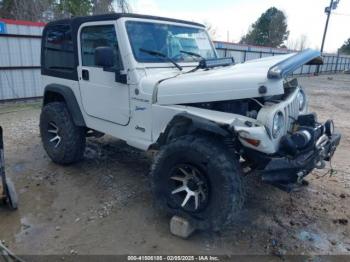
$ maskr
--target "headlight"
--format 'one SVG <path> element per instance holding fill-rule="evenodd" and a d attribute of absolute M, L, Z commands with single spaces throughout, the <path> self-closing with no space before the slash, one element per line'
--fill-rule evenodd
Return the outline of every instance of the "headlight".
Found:
<path fill-rule="evenodd" d="M 300 89 L 300 90 L 297 95 L 297 97 L 299 104 L 299 111 L 303 111 L 305 109 L 306 103 L 306 96 L 303 90 Z"/>
<path fill-rule="evenodd" d="M 273 121 L 272 132 L 272 136 L 275 138 L 277 138 L 280 134 L 284 127 L 284 116 L 282 112 L 280 111 L 278 111 L 274 116 Z"/>

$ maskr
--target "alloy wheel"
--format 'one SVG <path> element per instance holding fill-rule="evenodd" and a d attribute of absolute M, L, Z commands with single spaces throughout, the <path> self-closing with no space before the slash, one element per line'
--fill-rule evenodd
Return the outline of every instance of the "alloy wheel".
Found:
<path fill-rule="evenodd" d="M 47 132 L 48 130 L 49 136 L 49 142 L 53 144 L 54 146 L 54 148 L 58 148 L 61 143 L 62 139 L 62 137 L 60 135 L 60 130 L 58 126 L 53 122 L 49 122 L 49 126 Z"/>
<path fill-rule="evenodd" d="M 181 164 L 174 167 L 171 173 L 170 179 L 171 181 L 171 194 L 172 198 L 177 206 L 191 212 L 196 212 L 201 210 L 207 206 L 209 198 L 209 186 L 208 181 L 204 173 L 194 166 L 189 164 Z"/>

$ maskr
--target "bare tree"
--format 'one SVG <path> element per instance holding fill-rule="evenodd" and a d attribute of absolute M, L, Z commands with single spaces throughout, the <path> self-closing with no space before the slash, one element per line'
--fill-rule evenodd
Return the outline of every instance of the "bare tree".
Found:
<path fill-rule="evenodd" d="M 117 8 L 118 12 L 127 13 L 128 13 L 132 12 L 132 10 L 130 5 L 128 1 L 126 0 L 116 0 L 117 4 Z"/>
<path fill-rule="evenodd" d="M 93 5 L 91 0 L 55 0 L 53 4 L 54 5 L 55 19 L 68 18 L 76 16 L 84 16 L 91 15 L 92 11 Z"/>
<path fill-rule="evenodd" d="M 84 16 L 94 14 L 98 14 L 111 13 L 115 11 L 114 8 L 121 12 L 126 13 L 131 12 L 131 8 L 127 0 L 0 0 L 0 17 L 11 19 L 35 21 L 42 21 L 46 22 L 57 19 L 65 18 L 69 18 L 73 16 Z"/>
<path fill-rule="evenodd" d="M 46 21 L 44 14 L 50 7 L 53 3 L 54 0 L 2 0 L 0 3 L 0 17 L 19 20 L 38 21 Z"/>
<path fill-rule="evenodd" d="M 203 23 L 205 26 L 209 34 L 212 39 L 215 39 L 217 35 L 217 28 L 210 23 L 211 22 L 205 21 Z"/>
<path fill-rule="evenodd" d="M 97 15 L 98 14 L 114 13 L 113 2 L 115 1 L 111 0 L 93 0 L 93 4 L 92 13 Z"/>
<path fill-rule="evenodd" d="M 299 50 L 301 51 L 307 48 L 308 46 L 309 45 L 307 36 L 304 34 L 302 35 L 301 36 L 299 40 Z"/>
<path fill-rule="evenodd" d="M 289 49 L 301 51 L 309 47 L 309 42 L 307 36 L 304 34 L 303 34 L 297 39 L 289 39 L 287 42 L 287 46 Z"/>

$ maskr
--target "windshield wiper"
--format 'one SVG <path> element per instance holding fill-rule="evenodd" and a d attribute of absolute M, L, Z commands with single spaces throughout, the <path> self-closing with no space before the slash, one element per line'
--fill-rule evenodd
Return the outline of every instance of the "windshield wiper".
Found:
<path fill-rule="evenodd" d="M 181 71 L 183 70 L 183 68 L 173 60 L 173 59 L 162 53 L 154 50 L 149 50 L 141 48 L 139 50 L 142 52 L 147 53 L 153 56 L 157 56 L 169 61 L 170 62 L 173 64 Z"/>
<path fill-rule="evenodd" d="M 189 54 L 187 55 L 193 56 L 198 58 L 202 58 L 200 59 L 205 60 L 205 58 L 199 54 L 197 53 L 192 52 L 183 50 L 180 50 L 180 53 Z"/>
<path fill-rule="evenodd" d="M 201 58 L 199 61 L 199 62 L 198 66 L 197 66 L 191 70 L 185 73 L 191 73 L 196 71 L 201 68 L 201 65 L 202 61 L 205 61 L 205 58 L 199 54 L 193 52 L 182 50 L 180 50 L 180 54 L 181 53 L 187 54 L 194 57 Z"/>

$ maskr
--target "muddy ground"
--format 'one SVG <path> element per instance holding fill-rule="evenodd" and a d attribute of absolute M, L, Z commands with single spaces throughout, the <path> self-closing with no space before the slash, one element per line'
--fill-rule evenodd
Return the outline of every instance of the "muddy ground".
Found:
<path fill-rule="evenodd" d="M 0 207 L 0 239 L 17 254 L 139 254 L 221 254 L 225 255 L 246 254 L 273 254 L 282 256 L 290 254 L 350 254 L 350 155 L 350 75 L 339 75 L 335 76 L 305 77 L 299 79 L 309 96 L 311 109 L 319 114 L 319 120 L 334 119 L 338 129 L 344 135 L 332 163 L 335 172 L 331 175 L 328 169 L 315 172 L 306 179 L 311 183 L 301 192 L 289 194 L 259 182 L 256 178 L 247 178 L 248 193 L 247 202 L 238 221 L 221 233 L 198 232 L 188 240 L 183 240 L 171 235 L 169 229 L 168 218 L 158 213 L 153 207 L 148 178 L 148 174 L 151 162 L 145 154 L 128 146 L 123 142 L 108 136 L 98 139 L 89 139 L 84 161 L 76 165 L 63 167 L 52 163 L 45 153 L 40 141 L 38 126 L 40 103 L 31 103 L 25 102 L 0 105 L 0 124 L 4 127 L 6 154 L 6 169 L 8 176 L 14 180 L 19 195 L 20 207 L 15 213 Z"/>

